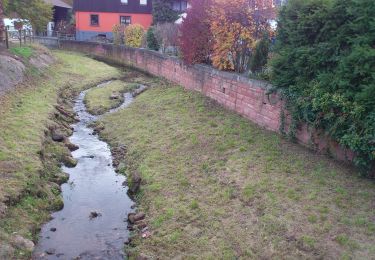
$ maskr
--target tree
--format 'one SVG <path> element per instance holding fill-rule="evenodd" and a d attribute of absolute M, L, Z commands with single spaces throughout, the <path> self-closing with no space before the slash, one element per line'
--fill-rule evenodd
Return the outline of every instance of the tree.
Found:
<path fill-rule="evenodd" d="M 187 11 L 187 15 L 182 24 L 180 30 L 179 44 L 182 55 L 185 62 L 189 64 L 202 63 L 210 63 L 210 55 L 212 52 L 213 37 L 210 28 L 210 21 L 209 17 L 210 13 L 209 11 L 212 5 L 213 0 L 193 0 L 189 3 L 191 4 L 191 8 Z"/>
<path fill-rule="evenodd" d="M 275 56 L 272 66 L 272 77 L 274 85 L 280 89 L 284 96 L 295 123 L 304 122 L 324 130 L 342 145 L 356 152 L 355 163 L 368 172 L 374 167 L 375 157 L 375 47 L 375 6 L 373 0 L 337 0 L 333 1 L 319 0 L 289 0 L 288 4 L 280 10 Z"/>
<path fill-rule="evenodd" d="M 130 47 L 138 48 L 142 46 L 142 42 L 144 34 L 144 29 L 142 25 L 136 24 L 133 24 L 126 26 L 124 33 L 125 35 L 125 45 L 126 45 Z"/>
<path fill-rule="evenodd" d="M 178 18 L 179 17 L 177 12 L 172 9 L 171 1 L 167 0 L 155 0 L 153 3 L 153 24 L 156 25 L 160 23 L 171 23 L 175 22 Z"/>
<path fill-rule="evenodd" d="M 178 30 L 179 32 L 178 25 L 177 25 L 173 23 L 162 23 L 164 24 L 159 24 L 155 26 L 155 35 L 158 41 L 161 46 L 163 52 L 165 52 L 168 47 L 173 47 L 173 52 L 175 52 L 176 47 L 178 44 Z"/>
<path fill-rule="evenodd" d="M 240 73 L 245 71 L 249 62 L 250 54 L 256 40 L 255 36 L 257 31 L 257 25 L 253 18 L 254 13 L 247 0 L 235 0 L 231 1 L 221 0 L 217 0 L 211 10 L 211 31 L 213 35 L 214 41 L 212 58 L 213 64 L 216 68 L 223 70 L 233 70 Z"/>
<path fill-rule="evenodd" d="M 4 5 L 2 0 L 0 0 L 0 44 L 2 44 L 4 40 L 5 27 L 4 20 L 5 17 L 4 12 Z"/>
<path fill-rule="evenodd" d="M 158 51 L 160 48 L 159 42 L 158 41 L 155 35 L 155 32 L 154 27 L 150 27 L 147 32 L 146 39 L 147 37 L 147 47 L 152 50 Z"/>
<path fill-rule="evenodd" d="M 30 22 L 33 27 L 33 31 L 44 31 L 49 21 L 51 21 L 53 12 L 51 5 L 43 1 L 45 0 L 10 0 L 6 6 L 6 13 L 16 13 L 22 19 L 26 19 Z"/>
<path fill-rule="evenodd" d="M 268 59 L 270 45 L 270 41 L 268 36 L 266 33 L 263 38 L 261 40 L 257 41 L 255 48 L 250 60 L 250 68 L 251 72 L 256 73 L 260 73 L 267 63 Z"/>

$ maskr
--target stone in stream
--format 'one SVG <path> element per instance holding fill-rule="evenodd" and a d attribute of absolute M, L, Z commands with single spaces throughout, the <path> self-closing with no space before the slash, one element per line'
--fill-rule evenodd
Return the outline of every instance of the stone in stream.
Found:
<path fill-rule="evenodd" d="M 129 184 L 129 193 L 132 195 L 136 194 L 139 191 L 142 179 L 141 179 L 140 175 L 136 172 L 131 175 L 131 176 Z"/>
<path fill-rule="evenodd" d="M 128 215 L 128 219 L 129 223 L 134 224 L 139 221 L 143 220 L 145 218 L 145 214 L 143 213 L 129 213 Z"/>
<path fill-rule="evenodd" d="M 65 166 L 69 168 L 73 168 L 76 167 L 76 166 L 78 162 L 78 161 L 71 156 L 66 155 L 66 156 L 63 157 L 63 162 Z"/>
<path fill-rule="evenodd" d="M 29 251 L 33 251 L 35 246 L 33 242 L 32 241 L 25 238 L 19 235 L 15 235 L 17 236 L 14 236 L 12 242 L 13 246 L 19 249 Z"/>
<path fill-rule="evenodd" d="M 64 142 L 65 146 L 71 151 L 75 151 L 79 149 L 79 146 L 72 143 L 67 139 L 65 139 Z"/>
<path fill-rule="evenodd" d="M 52 248 L 50 248 L 45 251 L 48 255 L 54 255 L 56 253 L 56 249 Z"/>
<path fill-rule="evenodd" d="M 95 212 L 97 211 L 92 211 L 90 214 L 89 218 L 92 219 L 96 218 L 101 216 L 101 213 Z"/>
<path fill-rule="evenodd" d="M 54 227 L 53 227 L 49 229 L 51 230 L 49 231 L 55 232 L 58 230 Z"/>

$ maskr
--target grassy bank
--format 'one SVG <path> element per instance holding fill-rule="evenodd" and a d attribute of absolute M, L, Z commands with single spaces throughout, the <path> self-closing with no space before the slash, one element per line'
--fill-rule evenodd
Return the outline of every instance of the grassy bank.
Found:
<path fill-rule="evenodd" d="M 101 122 L 106 128 L 100 133 L 113 147 L 127 145 L 127 155 L 120 158 L 127 174 L 139 173 L 143 180 L 140 193 L 135 197 L 139 203 L 139 210 L 145 212 L 151 236 L 145 239 L 136 236 L 129 251 L 136 255 L 141 253 L 153 259 L 239 259 L 260 258 L 264 259 L 297 258 L 357 258 L 368 259 L 375 258 L 375 186 L 373 182 L 359 177 L 355 169 L 341 165 L 325 157 L 317 155 L 297 145 L 285 141 L 276 134 L 263 130 L 239 116 L 222 108 L 215 103 L 197 93 L 186 92 L 182 88 L 154 82 L 155 87 L 139 96 L 129 108 L 104 117 Z"/>
<path fill-rule="evenodd" d="M 14 91 L 5 96 L 1 97 L 0 118 L 0 259 L 19 259 L 28 256 L 30 252 L 25 252 L 15 249 L 12 240 L 15 234 L 36 241 L 39 225 L 48 219 L 50 210 L 61 205 L 54 205 L 54 200 L 57 199 L 57 204 L 61 204 L 57 197 L 59 188 L 51 182 L 51 172 L 59 170 L 58 165 L 53 165 L 61 151 L 62 147 L 49 143 L 46 139 L 47 126 L 55 124 L 53 117 L 59 94 L 63 93 L 62 89 L 77 90 L 94 85 L 104 80 L 120 76 L 120 72 L 112 67 L 77 54 L 59 52 L 55 52 L 58 62 L 42 72 L 31 68 L 27 80 Z M 49 161 L 42 160 L 50 157 Z"/>
<path fill-rule="evenodd" d="M 132 90 L 138 86 L 136 84 L 126 83 L 120 80 L 115 80 L 98 88 L 90 89 L 87 93 L 84 101 L 86 105 L 88 110 L 91 114 L 98 115 L 102 114 L 109 111 L 111 109 L 115 108 L 119 106 L 123 103 L 124 99 L 123 94 Z"/>

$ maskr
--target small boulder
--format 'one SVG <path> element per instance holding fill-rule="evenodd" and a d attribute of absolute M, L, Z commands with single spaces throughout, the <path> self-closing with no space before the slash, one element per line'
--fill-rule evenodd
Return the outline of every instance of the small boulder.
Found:
<path fill-rule="evenodd" d="M 117 100 L 121 98 L 121 96 L 119 92 L 113 92 L 110 97 L 111 100 Z"/>
<path fill-rule="evenodd" d="M 64 142 L 66 147 L 71 151 L 75 151 L 79 149 L 79 146 L 72 143 L 67 139 L 66 138 L 65 142 Z"/>
<path fill-rule="evenodd" d="M 71 168 L 77 167 L 76 166 L 78 162 L 78 161 L 71 156 L 64 156 L 63 158 L 63 162 L 66 167 Z"/>
<path fill-rule="evenodd" d="M 143 213 L 129 213 L 128 216 L 128 220 L 131 224 L 135 224 L 135 223 L 144 219 L 145 219 L 145 214 Z"/>
<path fill-rule="evenodd" d="M 144 221 L 139 221 L 135 223 L 136 226 L 138 230 L 142 230 L 146 228 L 147 227 L 147 223 Z"/>
<path fill-rule="evenodd" d="M 130 179 L 128 183 L 129 187 L 129 193 L 132 195 L 136 194 L 139 191 L 142 179 L 141 178 L 139 174 L 139 173 L 136 172 L 132 174 Z"/>
<path fill-rule="evenodd" d="M 56 232 L 58 230 L 54 227 L 53 227 L 51 228 L 50 229 L 51 232 Z"/>
<path fill-rule="evenodd" d="M 33 251 L 35 246 L 33 242 L 32 241 L 25 238 L 19 235 L 16 235 L 13 239 L 13 243 L 11 244 L 15 245 L 13 246 L 21 250 L 32 251 Z"/>
<path fill-rule="evenodd" d="M 53 141 L 58 142 L 63 142 L 65 138 L 65 137 L 60 131 L 54 130 L 53 130 L 51 134 L 51 137 Z"/>
<path fill-rule="evenodd" d="M 90 214 L 89 218 L 92 219 L 96 218 L 101 216 L 101 213 L 95 212 L 97 211 L 92 211 Z"/>
<path fill-rule="evenodd" d="M 50 248 L 45 251 L 48 255 L 54 255 L 56 253 L 56 249 L 52 248 Z"/>

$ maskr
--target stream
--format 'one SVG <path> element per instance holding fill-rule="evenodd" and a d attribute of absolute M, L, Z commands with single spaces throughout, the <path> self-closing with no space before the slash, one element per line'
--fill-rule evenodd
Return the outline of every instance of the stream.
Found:
<path fill-rule="evenodd" d="M 42 227 L 40 238 L 33 255 L 33 259 L 124 259 L 124 243 L 128 240 L 129 234 L 127 227 L 127 219 L 128 213 L 133 212 L 132 208 L 134 203 L 127 194 L 127 187 L 123 186 L 125 176 L 117 174 L 112 164 L 112 157 L 109 146 L 106 142 L 100 140 L 98 136 L 93 134 L 93 130 L 87 126 L 101 116 L 94 116 L 87 112 L 84 102 L 84 98 L 88 90 L 81 92 L 75 103 L 74 110 L 81 121 L 73 125 L 75 133 L 69 138 L 71 142 L 79 146 L 77 151 L 72 152 L 73 157 L 79 161 L 75 168 L 67 168 L 63 166 L 62 170 L 70 175 L 69 182 L 62 185 L 62 193 L 64 204 L 63 209 L 52 214 L 52 220 Z M 126 93 L 124 103 L 119 107 L 108 112 L 112 113 L 129 105 L 133 101 L 132 93 Z M 110 82 L 96 86 L 101 88 Z"/>

